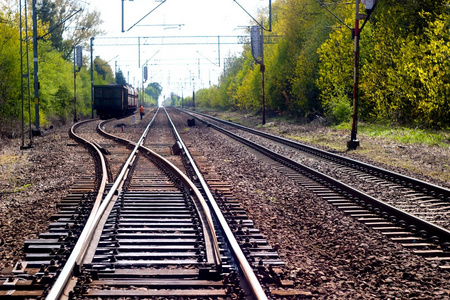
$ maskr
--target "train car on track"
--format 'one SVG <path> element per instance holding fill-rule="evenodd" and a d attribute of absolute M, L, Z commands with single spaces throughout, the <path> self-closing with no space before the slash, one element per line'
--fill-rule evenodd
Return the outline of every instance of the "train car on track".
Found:
<path fill-rule="evenodd" d="M 115 117 L 125 115 L 133 112 L 137 107 L 137 91 L 133 88 L 127 85 L 110 84 L 112 85 L 98 85 L 94 86 L 94 107 L 99 117 L 104 118 Z"/>

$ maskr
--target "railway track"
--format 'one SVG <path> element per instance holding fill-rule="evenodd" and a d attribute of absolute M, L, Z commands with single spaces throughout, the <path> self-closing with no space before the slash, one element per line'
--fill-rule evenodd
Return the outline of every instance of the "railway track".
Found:
<path fill-rule="evenodd" d="M 189 112 L 189 117 L 194 118 L 259 152 L 261 159 L 279 170 L 320 196 L 331 204 L 395 241 L 423 256 L 428 260 L 438 262 L 440 269 L 450 269 L 450 237 L 448 217 L 450 210 L 450 190 L 419 180 L 311 147 L 306 145 L 202 114 Z M 392 191 L 382 196 L 377 194 L 379 187 Z M 358 183 L 358 189 L 352 188 Z M 364 181 L 365 187 L 360 184 Z"/>
<path fill-rule="evenodd" d="M 282 269 L 283 263 L 246 216 L 242 208 L 234 200 L 226 183 L 212 181 L 207 184 L 175 128 L 167 129 L 169 115 L 158 110 L 136 143 L 104 131 L 107 122 L 92 121 L 101 135 L 113 140 L 96 137 L 91 141 L 77 131 L 83 126 L 92 126 L 87 122 L 78 123 L 71 129 L 71 135 L 87 147 L 96 161 L 96 179 L 88 182 L 80 182 L 60 204 L 60 212 L 52 218 L 56 221 L 50 225 L 49 232 L 41 234 L 38 239 L 26 241 L 26 259 L 17 263 L 11 275 L 0 279 L 0 296 L 13 299 L 124 299 L 147 298 L 170 299 L 174 297 L 185 299 L 262 299 L 301 295 L 308 297 L 308 293 L 291 289 L 292 283 L 282 279 Z M 207 185 L 215 187 L 212 192 Z"/>

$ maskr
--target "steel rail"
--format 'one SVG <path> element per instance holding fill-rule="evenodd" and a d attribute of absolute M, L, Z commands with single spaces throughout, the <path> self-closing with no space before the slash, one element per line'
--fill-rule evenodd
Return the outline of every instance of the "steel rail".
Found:
<path fill-rule="evenodd" d="M 414 178 L 397 173 L 359 161 L 322 150 L 297 142 L 278 136 L 241 125 L 201 113 L 195 112 L 197 114 L 227 125 L 258 135 L 289 146 L 314 155 L 351 167 L 372 175 L 395 183 L 400 184 L 429 195 L 450 202 L 450 189 L 433 184 Z M 201 121 L 203 120 L 188 112 L 181 110 L 185 113 Z"/>
<path fill-rule="evenodd" d="M 207 197 L 213 212 L 219 222 L 219 224 L 225 235 L 231 247 L 233 254 L 236 258 L 249 287 L 251 287 L 253 296 L 256 299 L 268 299 L 261 285 L 253 271 L 253 270 L 245 256 L 228 224 L 212 194 L 202 174 L 198 168 L 188 149 L 181 138 L 166 109 L 164 108 L 165 111 L 174 134 L 177 140 L 181 145 L 183 152 L 188 159 Z"/>
<path fill-rule="evenodd" d="M 95 205 L 77 242 L 62 270 L 55 282 L 46 298 L 48 300 L 56 300 L 60 298 L 64 291 L 68 282 L 72 275 L 76 266 L 81 266 L 81 262 L 89 245 L 89 243 L 95 231 L 95 228 L 99 222 L 103 214 L 110 202 L 128 170 L 128 167 L 135 156 L 139 147 L 143 142 L 156 115 L 156 113 L 152 120 L 147 126 L 133 150 L 130 154 L 116 180 L 108 193 L 102 202 L 103 195 L 103 191 L 98 193 Z M 105 172 L 101 175 L 106 177 L 106 166 L 102 170 Z M 95 148 L 100 151 L 96 146 Z"/>
<path fill-rule="evenodd" d="M 76 252 L 81 252 L 86 250 L 87 246 L 86 244 L 81 243 L 81 241 L 85 240 L 89 234 L 88 231 L 93 225 L 95 215 L 91 214 L 84 229 L 81 234 L 76 245 L 66 263 L 64 267 L 59 274 L 46 299 L 59 299 L 72 275 L 77 259 Z M 105 159 L 99 148 L 92 143 L 76 134 L 75 129 L 86 123 L 93 121 L 94 120 L 84 120 L 86 121 L 81 121 L 73 125 L 70 130 L 70 136 L 79 142 L 88 146 L 95 154 L 99 160 L 100 164 L 102 178 L 100 184 L 95 202 L 92 209 L 92 213 L 99 209 L 97 208 L 100 206 L 107 181 L 107 172 Z"/>
<path fill-rule="evenodd" d="M 371 210 L 382 216 L 386 216 L 389 218 L 395 217 L 399 224 L 405 222 L 405 226 L 409 228 L 413 231 L 419 231 L 423 230 L 432 243 L 440 243 L 444 249 L 450 248 L 450 231 L 437 225 L 426 221 L 373 197 L 349 186 L 331 177 L 283 156 L 275 152 L 237 135 L 216 125 L 207 122 L 203 120 L 202 122 L 215 129 L 271 158 L 300 173 L 324 185 L 338 193 L 348 198 L 350 196 L 351 200 L 356 203 L 367 207 L 371 206 Z"/>
<path fill-rule="evenodd" d="M 205 252 L 207 259 L 207 263 L 215 265 L 217 268 L 221 268 L 221 264 L 220 250 L 217 237 L 215 233 L 214 225 L 212 221 L 211 213 L 208 206 L 199 189 L 195 185 L 182 171 L 169 161 L 152 150 L 144 146 L 141 146 L 140 149 L 144 150 L 147 154 L 161 162 L 174 174 L 184 183 L 184 187 L 187 191 L 191 191 L 199 201 L 203 210 L 206 220 L 203 219 L 201 212 L 199 214 L 202 224 L 207 228 L 208 228 L 207 232 L 204 232 L 205 244 L 211 247 L 205 247 Z M 199 210 L 198 206 L 196 210 Z"/>
<path fill-rule="evenodd" d="M 195 204 L 199 213 L 200 218 L 204 228 L 208 228 L 207 232 L 205 232 L 205 244 L 211 247 L 205 247 L 205 254 L 207 259 L 207 263 L 214 265 L 220 268 L 222 263 L 221 260 L 220 249 L 217 237 L 215 233 L 214 225 L 209 207 L 206 201 L 199 190 L 191 180 L 178 168 L 169 161 L 150 149 L 140 144 L 140 149 L 145 151 L 150 156 L 154 158 L 164 166 L 168 168 L 170 172 L 178 178 L 180 178 L 186 191 L 191 191 L 199 201 L 204 213 L 204 218 L 196 204 Z M 136 143 L 123 138 L 114 136 L 103 130 L 100 127 L 98 128 L 103 135 L 113 138 L 122 143 L 133 145 Z M 154 118 L 155 118 L 157 113 L 156 112 Z"/>

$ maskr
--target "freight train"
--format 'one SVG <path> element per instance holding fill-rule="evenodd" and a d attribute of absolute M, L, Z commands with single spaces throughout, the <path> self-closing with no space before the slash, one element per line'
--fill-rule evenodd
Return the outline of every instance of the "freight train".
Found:
<path fill-rule="evenodd" d="M 103 119 L 113 117 L 117 117 L 132 113 L 136 110 L 137 106 L 137 91 L 133 88 L 127 85 L 109 84 L 111 85 L 94 85 L 94 108 L 99 116 Z"/>

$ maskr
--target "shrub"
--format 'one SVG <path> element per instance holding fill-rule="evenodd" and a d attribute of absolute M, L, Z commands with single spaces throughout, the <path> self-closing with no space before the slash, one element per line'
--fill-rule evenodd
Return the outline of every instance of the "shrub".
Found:
<path fill-rule="evenodd" d="M 331 99 L 327 104 L 326 111 L 326 115 L 332 119 L 333 124 L 338 124 L 345 123 L 350 121 L 352 116 L 352 106 L 350 105 L 350 101 L 348 97 L 342 91 L 337 96 Z"/>

